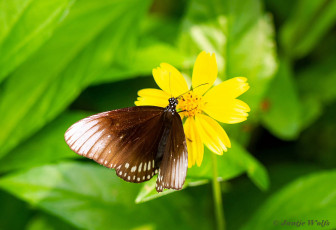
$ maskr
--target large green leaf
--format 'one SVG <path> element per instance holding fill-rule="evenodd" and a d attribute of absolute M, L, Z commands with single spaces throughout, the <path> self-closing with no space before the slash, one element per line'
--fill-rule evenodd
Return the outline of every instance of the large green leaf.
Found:
<path fill-rule="evenodd" d="M 143 18 L 140 28 L 139 37 L 140 37 L 138 47 L 134 55 L 134 60 L 126 66 L 113 66 L 107 71 L 97 78 L 94 84 L 99 84 L 113 80 L 135 77 L 143 75 L 146 76 L 152 75 L 152 69 L 155 68 L 164 62 L 168 63 L 178 68 L 182 67 L 186 58 L 180 50 L 173 45 L 175 40 L 179 25 L 177 21 L 171 19 L 158 17 L 150 13 Z"/>
<path fill-rule="evenodd" d="M 152 180 L 145 182 L 138 194 L 135 201 L 137 203 L 141 203 L 149 201 L 172 193 L 177 192 L 177 191 L 170 189 L 165 189 L 162 193 L 158 193 L 155 188 L 156 182 L 157 177 L 154 177 Z M 183 186 L 183 189 L 190 187 L 199 186 L 208 183 L 208 180 L 204 179 L 203 180 L 191 179 L 187 178 Z"/>
<path fill-rule="evenodd" d="M 221 156 L 216 156 L 217 159 L 218 175 L 222 180 L 227 180 L 235 177 L 245 172 L 247 173 L 250 178 L 260 189 L 265 190 L 268 188 L 269 184 L 268 175 L 266 169 L 238 143 L 232 140 L 231 139 L 232 144 L 232 148 L 231 148 Z M 189 169 L 187 174 L 189 178 L 205 179 L 209 179 L 213 178 L 212 174 L 213 174 L 211 157 L 210 154 L 215 154 L 210 151 L 206 148 L 203 161 L 200 167 L 195 166 Z"/>
<path fill-rule="evenodd" d="M 0 187 L 36 207 L 44 210 L 63 219 L 81 229 L 128 229 L 140 226 L 159 229 L 163 226 L 168 229 L 207 229 L 209 226 L 209 214 L 200 215 L 197 219 L 194 218 L 209 200 L 207 194 L 202 193 L 196 198 L 183 193 L 175 193 L 168 197 L 143 204 L 136 205 L 134 202 L 139 185 L 126 182 L 117 177 L 113 171 L 98 165 L 79 163 L 61 163 L 63 164 L 49 165 L 35 168 L 8 175 L 0 180 Z M 197 200 L 199 199 L 206 201 L 205 203 Z M 160 216 L 156 215 L 160 210 Z"/>
<path fill-rule="evenodd" d="M 128 66 L 113 66 L 96 78 L 92 84 L 101 84 L 101 83 L 114 81 L 120 79 L 131 78 L 143 75 L 144 76 L 151 75 L 152 69 L 155 68 L 164 62 L 168 63 L 176 67 L 181 67 L 185 58 L 181 52 L 176 48 L 166 43 L 155 40 L 150 40 L 145 43 L 140 45 L 139 46 L 135 53 L 134 60 L 130 62 Z"/>
<path fill-rule="evenodd" d="M 246 172 L 250 179 L 254 182 L 256 186 L 262 190 L 267 190 L 269 186 L 269 181 L 267 172 L 263 165 L 262 165 L 241 146 L 236 142 L 231 140 L 233 147 L 221 156 L 216 156 L 217 160 L 218 176 L 218 181 L 228 180 L 233 178 L 245 172 Z M 192 168 L 188 169 L 187 176 L 183 189 L 190 187 L 202 185 L 213 179 L 213 167 L 210 154 L 215 154 L 206 149 L 204 154 L 204 158 L 201 167 L 193 166 Z M 164 190 L 164 192 L 157 194 L 155 187 L 155 181 L 151 180 L 144 184 L 136 199 L 137 203 L 148 201 L 174 192 L 174 190 Z"/>
<path fill-rule="evenodd" d="M 240 180 L 235 180 L 230 186 L 230 192 L 223 193 L 223 201 L 225 210 L 225 216 L 227 220 L 227 229 L 238 229 L 247 223 L 250 218 L 254 215 L 256 211 L 265 200 L 284 186 L 300 177 L 313 172 L 317 172 L 321 170 L 321 168 L 311 164 L 303 163 L 277 163 L 277 164 L 268 166 L 271 185 L 267 192 L 262 192 L 254 186 L 250 182 L 247 178 L 240 178 Z M 244 210 L 244 215 L 242 215 L 242 210 Z"/>
<path fill-rule="evenodd" d="M 0 186 L 16 196 L 36 206 L 61 217 L 78 227 L 89 229 L 108 229 L 113 226 L 133 225 L 129 222 L 123 223 L 123 219 L 129 211 L 127 208 L 122 206 L 123 203 L 127 205 L 133 203 L 134 192 L 130 188 L 130 184 L 124 182 L 115 176 L 113 176 L 114 172 L 103 167 L 72 163 L 65 163 L 52 166 L 44 166 L 31 169 L 26 172 L 11 175 L 0 180 Z M 127 191 L 128 195 L 122 194 Z M 103 220 L 107 221 L 104 224 Z M 90 219 L 95 221 L 88 221 Z"/>
<path fill-rule="evenodd" d="M 215 52 L 219 70 L 219 76 L 223 79 L 239 76 L 244 76 L 248 77 L 251 88 L 247 93 L 246 100 L 252 108 L 252 112 L 257 108 L 260 101 L 276 68 L 275 53 L 275 47 L 273 37 L 273 27 L 269 17 L 264 15 L 260 1 L 252 0 L 232 0 L 218 1 L 214 0 L 208 1 L 197 0 L 191 1 L 184 21 L 179 44 L 184 52 L 190 56 L 194 57 L 202 50 L 209 52 Z"/>
<path fill-rule="evenodd" d="M 291 222 L 295 222 L 300 221 L 305 222 L 304 229 L 321 229 L 322 226 L 318 226 L 317 222 L 328 221 L 330 225 L 324 226 L 327 229 L 332 229 L 336 227 L 335 217 L 336 215 L 336 185 L 332 182 L 336 180 L 336 171 L 327 171 L 325 172 L 317 173 L 307 176 L 302 177 L 287 186 L 280 191 L 269 198 L 260 208 L 250 220 L 242 229 L 270 229 L 298 229 L 296 225 L 288 226 L 287 224 L 283 225 L 284 221 Z M 313 225 L 309 225 L 308 220 L 313 220 Z"/>
<path fill-rule="evenodd" d="M 2 129 L 0 136 L 0 157 L 5 154 L 21 140 L 40 128 L 58 114 L 79 94 L 81 90 L 98 77 L 114 63 L 119 65 L 127 63 L 133 54 L 137 26 L 141 17 L 146 11 L 149 1 L 132 0 L 122 1 L 117 0 L 111 1 L 95 1 L 84 0 L 76 2 L 67 17 L 57 29 L 51 39 L 47 42 L 27 61 L 18 68 L 2 87 L 0 109 L 1 116 L 0 125 Z"/>
<path fill-rule="evenodd" d="M 14 1 L 0 0 L 0 23 L 1 27 L 0 32 L 0 82 L 13 70 L 26 59 L 44 43 L 51 35 L 55 28 L 64 17 L 74 0 L 52 0 L 48 1 L 40 0 L 12 0 Z"/>
<path fill-rule="evenodd" d="M 292 11 L 292 15 L 286 22 L 281 29 L 280 40 L 285 52 L 287 56 L 295 58 L 299 58 L 303 56 L 308 54 L 335 23 L 336 19 L 336 1 L 324 0 L 317 1 L 305 0 L 301 0 L 294 3 L 296 3 Z"/>
<path fill-rule="evenodd" d="M 296 85 L 291 71 L 291 67 L 289 63 L 285 60 L 281 60 L 279 69 L 274 79 L 273 79 L 269 89 L 265 97 L 264 102 L 262 108 L 262 121 L 265 127 L 276 136 L 283 139 L 288 140 L 295 139 L 298 135 L 300 130 L 301 124 L 301 104 L 298 97 L 298 93 Z"/>
<path fill-rule="evenodd" d="M 0 160 L 0 172 L 3 172 L 20 169 L 33 167 L 45 164 L 56 162 L 63 159 L 73 158 L 79 156 L 72 151 L 67 145 L 64 140 L 64 133 L 73 123 L 89 115 L 88 113 L 80 112 L 66 112 L 50 123 L 34 135 L 23 142 L 15 148 L 7 155 Z"/>

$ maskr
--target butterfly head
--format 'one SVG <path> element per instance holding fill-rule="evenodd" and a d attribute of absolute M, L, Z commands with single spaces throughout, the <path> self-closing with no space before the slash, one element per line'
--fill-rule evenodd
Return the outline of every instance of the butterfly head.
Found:
<path fill-rule="evenodd" d="M 178 99 L 173 97 L 172 97 L 167 101 L 169 101 L 169 105 L 165 108 L 165 110 L 171 112 L 173 115 L 176 111 L 176 107 L 178 104 Z"/>

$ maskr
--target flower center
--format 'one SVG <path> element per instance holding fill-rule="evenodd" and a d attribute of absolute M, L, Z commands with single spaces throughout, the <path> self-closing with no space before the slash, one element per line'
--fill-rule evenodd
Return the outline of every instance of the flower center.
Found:
<path fill-rule="evenodd" d="M 202 101 L 202 97 L 193 93 L 192 91 L 191 91 L 186 94 L 185 94 L 179 99 L 178 108 L 179 109 L 185 112 L 181 112 L 183 116 L 189 117 L 194 116 L 202 112 L 203 103 Z"/>

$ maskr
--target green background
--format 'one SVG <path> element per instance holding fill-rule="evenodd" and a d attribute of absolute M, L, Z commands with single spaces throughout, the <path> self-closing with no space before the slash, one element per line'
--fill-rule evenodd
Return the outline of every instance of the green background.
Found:
<path fill-rule="evenodd" d="M 217 58 L 220 80 L 241 76 L 247 76 L 251 89 L 240 98 L 250 104 L 251 112 L 247 121 L 237 125 L 223 125 L 232 141 L 232 148 L 222 156 L 216 158 L 228 230 L 267 229 L 336 229 L 336 101 L 336 0 L 320 0 L 277 1 L 269 0 L 193 0 L 188 1 L 146 0 L 0 0 L 0 215 L 0 229 L 54 230 L 65 229 L 212 229 L 216 227 L 211 184 L 212 176 L 211 153 L 206 149 L 202 166 L 189 169 L 184 189 L 180 191 L 166 191 L 158 195 L 154 189 L 154 179 L 144 184 L 130 184 L 119 179 L 113 171 L 76 155 L 65 144 L 63 136 L 67 128 L 74 122 L 91 114 L 134 105 L 138 89 L 156 87 L 150 72 L 162 62 L 173 64 L 187 76 L 191 76 L 193 64 L 200 51 L 214 52 Z M 306 221 L 306 227 L 280 225 L 284 221 Z M 307 226 L 307 220 L 314 220 L 314 226 Z M 329 221 L 323 228 L 316 223 Z"/>

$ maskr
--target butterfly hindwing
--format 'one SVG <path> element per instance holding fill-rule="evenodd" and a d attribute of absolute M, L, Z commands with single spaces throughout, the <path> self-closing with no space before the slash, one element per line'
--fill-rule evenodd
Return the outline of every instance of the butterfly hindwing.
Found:
<path fill-rule="evenodd" d="M 94 160 L 99 163 L 107 167 L 115 169 L 118 176 L 127 181 L 138 183 L 151 179 L 158 171 L 158 167 L 155 163 L 155 159 L 158 147 L 164 128 L 163 115 L 163 108 L 152 106 L 141 106 L 115 110 L 97 114 L 81 120 L 70 127 L 65 134 L 65 139 L 70 148 L 77 153 Z"/>
<path fill-rule="evenodd" d="M 185 181 L 187 171 L 188 167 L 188 155 L 185 136 L 181 119 L 179 115 L 176 113 L 172 115 L 170 131 L 168 135 L 162 160 L 160 167 L 158 176 L 156 184 L 156 189 L 158 192 L 162 192 L 164 188 L 179 190 L 181 189 Z"/>

